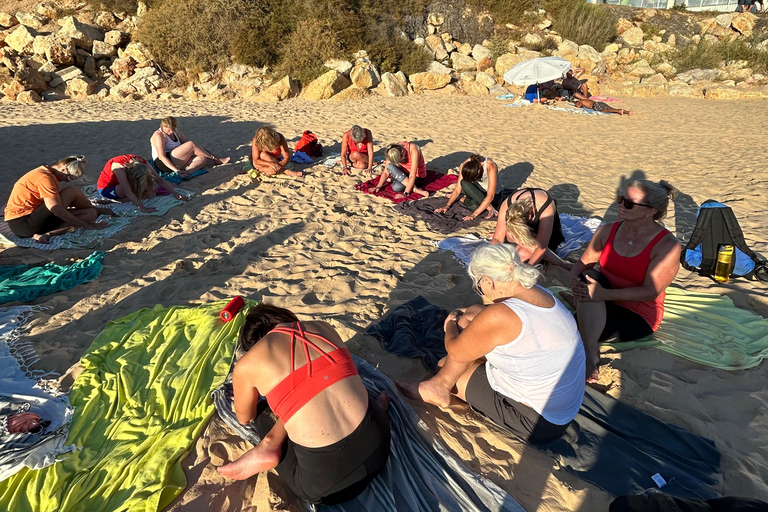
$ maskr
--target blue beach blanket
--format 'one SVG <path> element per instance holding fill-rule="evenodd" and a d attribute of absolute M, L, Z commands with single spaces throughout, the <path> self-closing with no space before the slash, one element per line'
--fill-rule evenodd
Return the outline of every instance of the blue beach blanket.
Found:
<path fill-rule="evenodd" d="M 651 477 L 658 473 L 666 480 L 665 492 L 676 496 L 713 498 L 719 495 L 714 489 L 720 484 L 720 455 L 712 441 L 674 425 L 668 424 L 591 388 L 587 387 L 580 412 L 561 438 L 538 448 L 553 457 L 570 472 L 616 496 L 638 494 L 655 485 Z M 446 355 L 444 345 L 436 340 L 444 338 L 443 323 L 448 311 L 426 301 L 423 297 L 417 297 L 391 311 L 380 323 L 369 327 L 365 333 L 377 337 L 387 351 L 406 357 L 420 356 L 428 369 L 435 371 L 437 361 Z"/>

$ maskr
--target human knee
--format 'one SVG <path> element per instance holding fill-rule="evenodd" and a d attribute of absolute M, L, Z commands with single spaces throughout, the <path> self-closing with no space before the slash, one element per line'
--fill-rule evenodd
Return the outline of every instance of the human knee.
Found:
<path fill-rule="evenodd" d="M 399 193 L 404 191 L 406 187 L 405 187 L 404 183 L 403 183 L 399 181 L 393 181 L 392 186 L 392 190 Z"/>
<path fill-rule="evenodd" d="M 387 165 L 387 170 L 394 180 L 398 182 L 402 182 L 407 181 L 408 175 L 402 171 L 398 165 L 391 163 Z"/>

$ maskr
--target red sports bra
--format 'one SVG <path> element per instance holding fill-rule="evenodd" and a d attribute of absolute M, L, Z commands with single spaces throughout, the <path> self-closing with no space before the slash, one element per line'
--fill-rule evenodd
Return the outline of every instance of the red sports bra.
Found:
<path fill-rule="evenodd" d="M 348 131 L 348 148 L 350 152 L 357 152 L 366 154 L 368 153 L 367 142 L 368 144 L 367 131 L 365 138 L 358 144 L 353 140 L 351 135 L 351 131 Z"/>
<path fill-rule="evenodd" d="M 276 327 L 271 332 L 290 334 L 292 372 L 272 389 L 265 397 L 275 415 L 285 423 L 297 412 L 318 394 L 333 384 L 347 378 L 358 374 L 350 353 L 346 348 L 340 348 L 325 338 L 317 334 L 306 332 L 299 322 L 295 322 L 289 327 Z M 301 344 L 308 363 L 300 368 L 295 368 L 295 350 L 297 338 Z M 334 347 L 331 352 L 326 353 L 308 339 L 307 334 L 315 337 Z M 312 361 L 309 351 L 310 347 L 322 355 L 318 358 Z"/>

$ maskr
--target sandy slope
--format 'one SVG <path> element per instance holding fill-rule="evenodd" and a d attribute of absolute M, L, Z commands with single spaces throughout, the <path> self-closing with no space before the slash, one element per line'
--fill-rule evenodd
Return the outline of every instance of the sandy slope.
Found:
<path fill-rule="evenodd" d="M 768 158 L 751 136 L 765 129 L 768 113 L 763 101 L 717 102 L 676 99 L 630 99 L 619 105 L 637 111 L 633 118 L 583 116 L 536 107 L 512 109 L 491 98 L 425 96 L 395 99 L 373 98 L 347 103 L 290 101 L 275 105 L 240 102 L 214 103 L 199 102 L 133 103 L 68 102 L 28 106 L 0 103 L 0 203 L 5 201 L 13 183 L 27 169 L 77 151 L 88 155 L 90 182 L 109 157 L 128 152 L 149 155 L 149 138 L 162 116 L 175 115 L 183 132 L 218 153 L 243 158 L 256 127 L 271 122 L 294 142 L 306 128 L 314 131 L 326 146 L 338 150 L 341 133 L 355 122 L 372 129 L 377 147 L 406 138 L 420 143 L 430 168 L 446 169 L 457 165 L 472 150 L 488 155 L 498 163 L 506 186 L 532 185 L 551 190 L 564 212 L 616 219 L 616 189 L 632 177 L 667 178 L 683 192 L 665 224 L 684 240 L 694 225 L 697 204 L 711 197 L 728 202 L 735 210 L 750 246 L 766 254 Z M 302 316 L 332 321 L 353 350 L 375 363 L 390 376 L 410 380 L 425 375 L 420 363 L 389 355 L 361 331 L 393 307 L 419 294 L 448 308 L 479 302 L 462 267 L 428 243 L 442 238 L 411 218 L 399 216 L 386 201 L 357 193 L 351 187 L 360 177 L 340 177 L 318 165 L 302 181 L 252 183 L 230 164 L 184 185 L 199 196 L 162 218 L 141 218 L 105 244 L 105 271 L 97 281 L 38 301 L 54 307 L 34 322 L 31 336 L 41 357 L 41 368 L 62 372 L 75 363 L 105 323 L 143 307 L 205 301 L 241 294 L 291 308 Z M 766 365 L 747 371 L 726 372 L 699 366 L 652 348 L 612 356 L 614 386 L 610 393 L 666 421 L 676 423 L 715 440 L 723 455 L 723 493 L 768 499 L 768 391 L 765 387 Z M 433 430 L 467 464 L 503 486 L 530 511 L 606 511 L 611 496 L 557 468 L 549 458 L 506 437 L 457 403 L 445 411 L 414 404 Z M 247 449 L 243 442 L 233 447 L 230 434 L 214 421 L 186 461 L 192 486 L 174 505 L 173 510 L 262 510 L 288 496 L 273 474 L 239 484 L 223 483 L 211 467 Z M 728 294 L 738 303 L 768 317 L 768 286 L 741 280 L 722 287 L 682 270 L 676 281 L 687 288 Z M 4 249 L 1 263 L 57 261 L 86 256 L 88 251 L 41 251 Z M 490 224 L 474 232 L 483 236 L 494 227 Z M 563 279 L 564 274 L 551 270 L 548 277 Z"/>

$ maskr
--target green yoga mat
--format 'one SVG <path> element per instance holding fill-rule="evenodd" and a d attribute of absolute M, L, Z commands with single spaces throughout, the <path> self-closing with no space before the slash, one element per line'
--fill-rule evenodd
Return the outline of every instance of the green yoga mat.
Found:
<path fill-rule="evenodd" d="M 36 471 L 25 469 L 0 484 L 0 510 L 18 512 L 41 512 L 160 511 L 185 489 L 186 481 L 180 463 L 215 409 L 209 394 L 221 385 L 228 373 L 239 329 L 244 322 L 247 304 L 232 321 L 224 324 L 218 315 L 227 302 L 219 301 L 199 306 L 144 309 L 109 324 L 96 338 L 81 360 L 84 370 L 74 384 L 70 397 L 75 412 L 66 443 L 80 448 L 49 467 Z"/>
<path fill-rule="evenodd" d="M 726 370 L 738 370 L 752 368 L 760 364 L 768 355 L 768 320 L 750 311 L 736 307 L 728 296 L 687 291 L 676 286 L 670 286 L 666 293 L 664 317 L 659 330 L 652 335 L 633 342 L 602 344 L 618 352 L 636 348 L 653 347 L 704 365 Z M 566 288 L 552 287 L 554 293 Z"/>

